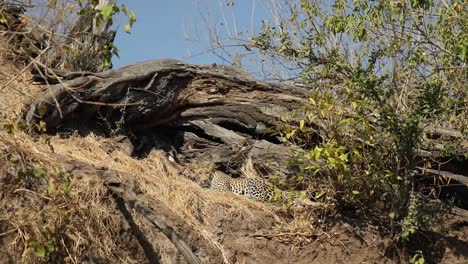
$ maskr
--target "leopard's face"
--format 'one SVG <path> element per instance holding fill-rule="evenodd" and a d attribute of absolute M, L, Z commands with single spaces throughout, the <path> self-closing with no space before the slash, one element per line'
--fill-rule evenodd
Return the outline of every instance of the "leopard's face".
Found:
<path fill-rule="evenodd" d="M 230 176 L 223 174 L 219 172 L 215 172 L 215 173 L 211 182 L 211 189 L 213 189 L 219 191 L 228 192 L 232 192 L 231 183 L 232 178 Z"/>

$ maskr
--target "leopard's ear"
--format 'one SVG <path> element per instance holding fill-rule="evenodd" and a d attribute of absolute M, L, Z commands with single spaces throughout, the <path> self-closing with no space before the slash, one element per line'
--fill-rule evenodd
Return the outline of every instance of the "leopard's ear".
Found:
<path fill-rule="evenodd" d="M 252 158 L 248 157 L 250 158 L 246 159 L 241 168 L 241 172 L 244 177 L 254 179 L 263 179 L 255 168 Z"/>

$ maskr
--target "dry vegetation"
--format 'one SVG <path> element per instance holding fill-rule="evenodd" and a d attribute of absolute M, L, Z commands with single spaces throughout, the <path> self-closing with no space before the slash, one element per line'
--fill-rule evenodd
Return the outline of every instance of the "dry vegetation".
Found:
<path fill-rule="evenodd" d="M 183 177 L 162 153 L 152 152 L 145 160 L 137 160 L 129 156 L 125 150 L 127 146 L 111 139 L 105 139 L 90 135 L 86 137 L 74 136 L 63 138 L 54 135 L 48 144 L 45 137 L 33 136 L 16 129 L 12 134 L 0 133 L 1 146 L 1 172 L 2 205 L 1 232 L 3 261 L 32 263 L 39 260 L 30 244 L 34 241 L 44 242 L 54 239 L 56 248 L 44 261 L 80 263 L 84 261 L 116 263 L 140 263 L 146 258 L 120 212 L 103 184 L 105 180 L 121 181 L 139 190 L 139 199 L 153 208 L 158 208 L 162 205 L 174 215 L 174 228 L 185 229 L 187 236 L 197 236 L 195 250 L 203 252 L 199 255 L 203 262 L 220 263 L 223 259 L 229 263 L 234 251 L 221 244 L 218 236 L 223 233 L 222 219 L 235 222 L 236 227 L 245 232 L 251 230 L 252 234 L 266 226 L 280 225 L 286 221 L 278 216 L 275 208 L 231 195 L 220 195 L 213 191 L 201 189 L 197 184 Z M 5 90 L 0 98 L 2 125 L 18 122 L 21 118 L 21 111 L 25 104 L 45 87 L 30 85 L 28 74 L 22 74 Z M 155 247 L 161 260 L 176 261 L 181 260 L 170 243 L 164 242 L 158 232 L 140 217 L 136 216 L 135 221 Z M 44 168 L 48 171 L 59 170 L 68 172 L 73 176 L 70 197 L 66 197 L 58 184 L 56 193 L 48 193 L 49 177 L 37 181 L 34 174 L 38 168 Z M 2 61 L 2 84 L 19 73 L 19 69 L 6 61 Z M 18 176 L 22 171 L 25 175 L 20 182 Z M 236 234 L 227 234 L 231 237 Z"/>
<path fill-rule="evenodd" d="M 21 73 L 22 67 L 14 64 L 6 56 L 2 56 L 0 71 L 1 94 L 0 98 L 1 126 L 15 124 L 12 132 L 0 131 L 0 263 L 185 263 L 184 259 L 172 244 L 142 216 L 126 208 L 119 199 L 114 199 L 105 186 L 105 181 L 120 181 L 135 192 L 140 201 L 152 209 L 170 225 L 186 242 L 203 263 L 334 263 L 344 261 L 348 263 L 392 263 L 400 259 L 391 243 L 384 238 L 385 230 L 378 226 L 378 219 L 365 219 L 363 211 L 357 220 L 334 213 L 334 208 L 284 208 L 280 206 L 259 203 L 227 193 L 218 193 L 202 188 L 190 179 L 204 178 L 210 172 L 209 168 L 194 168 L 187 170 L 168 161 L 164 152 L 153 151 L 144 159 L 137 160 L 130 156 L 128 143 L 118 138 L 104 138 L 91 134 L 87 136 L 31 135 L 21 129 L 22 110 L 45 87 L 32 84 L 29 73 Z M 434 235 L 428 248 L 433 247 L 433 262 L 461 263 L 466 259 L 467 231 L 466 223 L 451 218 L 444 226 L 445 231 Z M 67 180 L 71 178 L 71 189 L 67 189 Z M 47 173 L 41 176 L 42 167 Z"/>
<path fill-rule="evenodd" d="M 33 84 L 28 59 L 13 52 L 10 41 L 1 41 L 0 68 L 0 263 L 186 263 L 184 257 L 163 233 L 106 187 L 108 182 L 120 182 L 179 235 L 203 263 L 399 263 L 418 259 L 418 251 L 422 250 L 426 263 L 467 263 L 468 229 L 466 219 L 448 215 L 431 232 L 420 232 L 417 244 L 410 244 L 406 253 L 389 236 L 391 227 L 382 224 L 382 216 L 375 212 L 338 210 L 332 205 L 285 207 L 281 205 L 260 203 L 229 193 L 219 193 L 201 187 L 198 183 L 209 178 L 213 168 L 191 164 L 181 165 L 170 161 L 163 151 L 153 150 L 141 160 L 131 156 L 132 144 L 123 136 L 105 137 L 91 133 L 83 137 L 74 131 L 66 135 L 61 134 L 51 135 L 30 133 L 23 124 L 24 109 L 46 90 L 47 86 Z M 245 174 L 254 173 L 251 164 L 243 168 Z M 416 258 L 408 259 L 408 254 Z M 64 32 L 72 29 L 60 29 Z"/>

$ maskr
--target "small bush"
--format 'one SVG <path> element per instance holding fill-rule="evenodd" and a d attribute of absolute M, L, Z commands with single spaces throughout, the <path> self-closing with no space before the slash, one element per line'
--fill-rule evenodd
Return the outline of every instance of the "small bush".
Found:
<path fill-rule="evenodd" d="M 424 144 L 432 144 L 423 132 L 423 128 L 430 125 L 443 125 L 467 132 L 467 109 L 467 80 L 466 63 L 468 59 L 468 36 L 465 32 L 468 17 L 466 9 L 456 2 L 449 6 L 431 1 L 400 2 L 388 1 L 355 1 L 338 0 L 330 2 L 292 1 L 277 9 L 281 15 L 274 26 L 264 20 L 261 33 L 251 39 L 251 47 L 257 48 L 264 61 L 282 61 L 271 64 L 275 73 L 283 66 L 284 75 L 300 81 L 301 86 L 310 89 L 311 93 L 302 113 L 294 113 L 283 118 L 287 125 L 278 128 L 283 138 L 301 147 L 291 163 L 300 169 L 290 188 L 310 190 L 316 200 L 326 197 L 344 207 L 367 209 L 379 207 L 394 226 L 401 224 L 398 237 L 405 239 L 418 230 L 427 229 L 443 210 L 437 206 L 427 205 L 422 197 L 416 193 L 416 175 L 417 150 Z M 460 146 L 453 140 L 444 145 L 446 154 L 460 152 Z"/>

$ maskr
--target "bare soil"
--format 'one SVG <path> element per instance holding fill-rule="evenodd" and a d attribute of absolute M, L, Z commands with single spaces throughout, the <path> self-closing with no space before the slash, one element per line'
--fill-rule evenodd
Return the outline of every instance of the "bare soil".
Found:
<path fill-rule="evenodd" d="M 122 182 L 135 192 L 141 202 L 151 209 L 177 232 L 203 263 L 405 263 L 410 259 L 400 251 L 400 245 L 394 245 L 387 229 L 379 224 L 379 216 L 368 212 L 348 212 L 329 207 L 285 208 L 279 205 L 259 203 L 230 193 L 220 193 L 200 187 L 194 179 L 206 178 L 210 172 L 209 168 L 191 168 L 187 170 L 169 161 L 164 152 L 153 151 L 143 159 L 132 158 L 128 140 L 120 138 L 105 138 L 91 134 L 83 136 L 72 133 L 66 136 L 33 135 L 20 129 L 22 110 L 44 87 L 32 85 L 28 73 L 19 74 L 22 68 L 0 58 L 0 126 L 14 124 L 14 133 L 0 132 L 0 263 L 186 263 L 185 259 L 162 233 L 142 216 L 130 209 L 120 200 L 113 197 L 103 183 L 110 180 Z M 408 246 L 411 256 L 420 250 L 427 263 L 468 263 L 468 223 L 457 217 L 448 215 L 433 231 L 421 234 Z M 67 179 L 71 179 L 71 190 L 67 192 Z M 41 167 L 45 169 L 46 175 L 41 177 Z M 46 250 L 41 258 L 41 244 Z"/>

